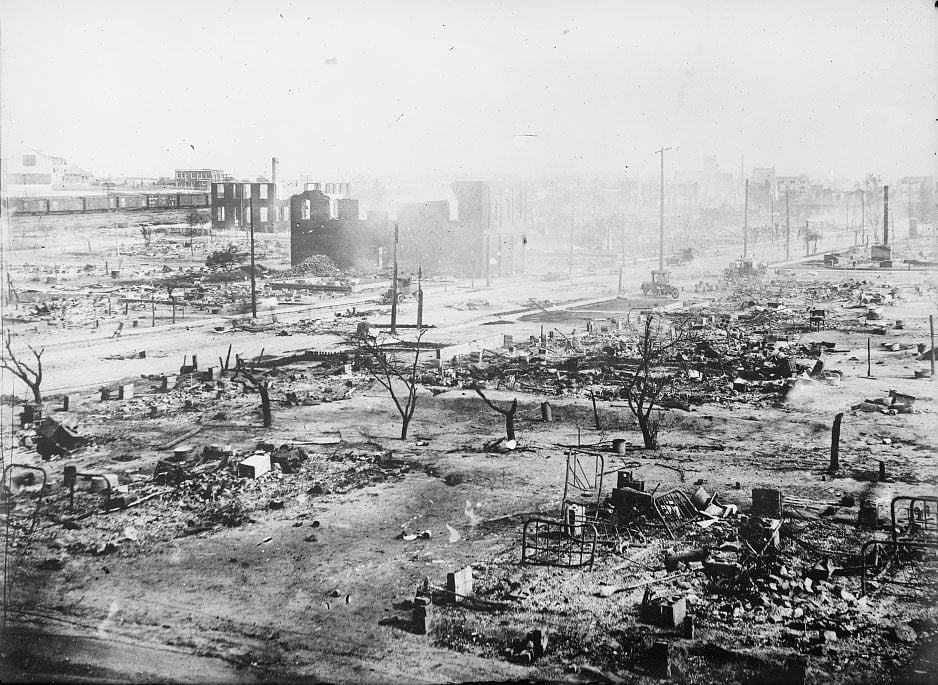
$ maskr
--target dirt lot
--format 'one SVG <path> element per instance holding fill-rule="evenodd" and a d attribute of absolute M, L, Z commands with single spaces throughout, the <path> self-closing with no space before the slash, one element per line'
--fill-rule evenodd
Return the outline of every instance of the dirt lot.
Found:
<path fill-rule="evenodd" d="M 133 399 L 102 401 L 95 389 L 71 392 L 69 412 L 50 411 L 59 400 L 47 397 L 47 414 L 77 428 L 86 443 L 67 454 L 38 457 L 30 429 L 16 430 L 13 462 L 44 466 L 50 486 L 40 495 L 27 489 L 12 498 L 9 569 L 14 582 L 8 598 L 3 653 L 8 678 L 33 680 L 426 682 L 486 680 L 654 682 L 665 676 L 677 681 L 936 682 L 934 585 L 920 587 L 924 570 L 934 574 L 934 556 L 888 571 L 863 593 L 858 565 L 861 542 L 890 535 L 856 526 L 861 501 L 878 502 L 880 526 L 888 522 L 892 496 L 936 496 L 935 380 L 915 375 L 930 368 L 915 346 L 928 341 L 927 314 L 934 311 L 933 276 L 923 272 L 839 272 L 806 265 L 785 276 L 767 275 L 777 283 L 683 298 L 673 306 L 692 313 L 720 307 L 761 315 L 779 295 L 799 304 L 787 318 L 805 324 L 808 305 L 818 302 L 799 282 L 869 282 L 827 302 L 829 328 L 792 335 L 792 345 L 804 350 L 826 341 L 825 369 L 841 372 L 837 382 L 801 381 L 783 396 L 773 388 L 720 376 L 685 391 L 691 402 L 663 413 L 659 450 L 645 450 L 634 418 L 610 382 L 553 386 L 563 359 L 614 340 L 615 330 L 586 332 L 587 323 L 634 317 L 649 303 L 614 299 L 567 310 L 527 309 L 485 326 L 467 317 L 458 330 L 461 341 L 507 333 L 519 342 L 516 354 L 539 355 L 527 337 L 555 330 L 545 369 L 508 380 L 504 364 L 520 364 L 505 347 L 481 360 L 466 356 L 451 376 L 424 361 L 417 408 L 407 439 L 399 440 L 400 419 L 386 391 L 362 368 L 349 372 L 339 359 L 281 365 L 269 375 L 274 425 L 262 428 L 257 395 L 229 373 L 160 390 L 161 379 L 134 377 Z M 524 521 L 561 515 L 568 449 L 578 445 L 586 462 L 602 457 L 603 499 L 612 494 L 618 471 L 629 471 L 651 491 L 706 489 L 742 514 L 702 526 L 691 522 L 672 536 L 651 520 L 622 526 L 614 545 L 595 555 L 592 569 L 520 564 Z M 779 556 L 744 588 L 689 564 L 665 572 L 667 554 L 703 548 L 730 562 L 744 539 L 754 488 L 777 488 L 786 498 Z M 80 483 L 72 508 L 62 478 L 66 464 L 83 473 L 110 473 L 139 503 L 104 514 L 101 494 Z M 685 598 L 696 634 L 642 620 L 643 582 L 657 594 Z M 502 406 L 518 399 L 516 450 L 490 444 L 504 435 L 504 420 L 467 386 L 488 373 L 485 395 Z M 257 478 L 238 477 L 235 464 L 260 447 L 282 457 L 281 466 Z M 468 565 L 473 569 L 473 597 L 454 606 L 440 591 L 448 574 Z M 878 320 L 866 321 L 853 300 L 863 290 L 897 293 Z M 416 634 L 411 612 L 419 586 L 435 597 L 429 635 Z M 841 412 L 840 470 L 829 473 L 831 425 Z M 889 398 L 890 390 L 917 398 L 909 413 L 865 400 Z M 545 653 L 522 656 L 530 630 L 548 633 Z M 190 471 L 187 479 L 153 475 L 161 460 Z M 670 644 L 669 677 L 655 642 Z M 542 421 L 541 402 L 552 404 L 553 422 Z M 617 453 L 610 444 L 616 437 L 627 442 Z M 175 373 L 177 360 L 156 360 Z M 816 359 L 796 354 L 810 368 Z"/>

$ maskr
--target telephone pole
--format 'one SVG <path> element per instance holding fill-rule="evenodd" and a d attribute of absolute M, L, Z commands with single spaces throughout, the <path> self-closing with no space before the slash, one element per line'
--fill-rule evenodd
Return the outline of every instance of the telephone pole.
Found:
<path fill-rule="evenodd" d="M 390 332 L 392 335 L 396 335 L 397 331 L 396 325 L 397 321 L 398 289 L 398 262 L 397 258 L 398 236 L 398 223 L 395 221 L 394 228 L 393 259 L 392 294 Z"/>
<path fill-rule="evenodd" d="M 866 244 L 865 221 L 865 192 L 862 188 L 860 191 L 861 215 L 860 232 L 861 240 L 861 244 Z"/>
<path fill-rule="evenodd" d="M 786 261 L 790 261 L 790 213 L 789 192 L 786 188 Z"/>
<path fill-rule="evenodd" d="M 249 200 L 250 238 L 250 254 L 251 276 L 251 302 L 252 318 L 257 318 L 256 282 L 255 265 L 255 247 L 253 217 L 253 195 Z"/>
<path fill-rule="evenodd" d="M 664 152 L 673 149 L 670 147 L 666 148 L 662 148 L 655 152 L 660 155 L 660 203 L 659 226 L 659 256 L 658 269 L 659 273 L 663 273 L 664 261 L 664 167 Z"/>
<path fill-rule="evenodd" d="M 749 180 L 745 178 L 745 188 L 744 211 L 744 219 L 743 236 L 744 240 L 743 247 L 743 257 L 747 257 L 748 243 L 748 208 L 749 186 Z"/>

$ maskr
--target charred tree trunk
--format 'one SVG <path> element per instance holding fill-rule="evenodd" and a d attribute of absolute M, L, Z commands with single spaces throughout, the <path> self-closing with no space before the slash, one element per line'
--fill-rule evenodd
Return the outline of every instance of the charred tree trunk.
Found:
<path fill-rule="evenodd" d="M 514 422 L 515 413 L 517 409 L 517 399 L 515 399 L 508 411 L 504 412 L 506 432 L 506 439 L 509 441 L 516 439 L 515 435 Z"/>
<path fill-rule="evenodd" d="M 266 384 L 259 384 L 257 388 L 261 401 L 261 406 L 263 421 L 263 426 L 268 429 L 272 424 L 272 414 L 269 393 Z"/>
<path fill-rule="evenodd" d="M 488 399 L 478 387 L 475 387 L 474 390 L 490 408 L 505 417 L 506 441 L 516 440 L 514 422 L 515 416 L 518 406 L 518 402 L 515 397 L 508 409 L 501 408 Z"/>

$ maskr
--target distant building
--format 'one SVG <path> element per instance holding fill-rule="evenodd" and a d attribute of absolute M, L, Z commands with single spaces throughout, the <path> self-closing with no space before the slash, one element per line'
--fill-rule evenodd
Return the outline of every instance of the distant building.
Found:
<path fill-rule="evenodd" d="M 811 187 L 810 179 L 805 173 L 798 176 L 777 176 L 776 181 L 777 193 L 779 197 L 785 196 L 787 194 L 792 198 L 808 198 Z"/>
<path fill-rule="evenodd" d="M 477 274 L 488 273 L 498 275 L 505 275 L 525 272 L 527 233 L 529 222 L 526 184 L 517 182 L 457 181 L 451 187 L 457 199 L 457 212 L 460 228 L 459 237 L 468 242 L 463 257 L 463 270 L 469 270 Z"/>
<path fill-rule="evenodd" d="M 211 189 L 212 184 L 222 182 L 226 179 L 223 170 L 205 169 L 175 169 L 175 187 L 179 188 L 203 190 L 207 192 Z"/>
<path fill-rule="evenodd" d="M 77 166 L 73 165 L 68 165 L 63 175 L 63 183 L 70 185 L 89 185 L 94 183 L 96 179 L 93 174 L 84 170 Z"/>
<path fill-rule="evenodd" d="M 290 204 L 288 200 L 278 198 L 278 188 L 276 183 L 216 182 L 211 184 L 210 189 L 212 227 L 219 229 L 246 228 L 252 225 L 256 230 L 266 232 L 289 228 Z"/>
<path fill-rule="evenodd" d="M 67 162 L 62 158 L 47 155 L 33 148 L 24 147 L 8 155 L 2 161 L 4 185 L 35 185 L 46 186 L 57 185 L 62 183 Z"/>

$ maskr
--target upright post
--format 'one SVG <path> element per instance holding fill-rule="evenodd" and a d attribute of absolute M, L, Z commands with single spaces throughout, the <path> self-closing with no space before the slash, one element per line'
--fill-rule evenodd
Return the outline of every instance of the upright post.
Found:
<path fill-rule="evenodd" d="M 772 234 L 773 243 L 776 236 L 774 220 L 775 202 L 774 192 L 769 186 L 770 204 L 771 208 L 770 213 L 770 223 Z M 768 186 L 768 181 L 766 183 Z"/>
<path fill-rule="evenodd" d="M 395 221 L 394 228 L 393 257 L 392 292 L 391 325 L 390 331 L 392 335 L 397 333 L 396 325 L 397 321 L 398 291 L 398 262 L 397 258 L 398 236 L 398 223 Z"/>
<path fill-rule="evenodd" d="M 883 245 L 888 248 L 889 245 L 889 203 L 888 192 L 889 188 L 888 185 L 883 187 L 884 199 L 883 228 Z"/>
<path fill-rule="evenodd" d="M 253 195 L 249 198 L 250 240 L 251 298 L 251 304 L 252 318 L 257 318 L 256 280 L 255 267 L 255 244 L 253 218 Z"/>
<path fill-rule="evenodd" d="M 789 192 L 786 188 L 786 261 L 790 260 L 790 211 Z"/>
<path fill-rule="evenodd" d="M 872 379 L 871 368 L 871 338 L 868 338 L 868 343 L 867 347 L 868 355 L 868 372 L 867 377 Z"/>
<path fill-rule="evenodd" d="M 662 148 L 658 152 L 660 155 L 660 201 L 659 224 L 659 258 L 658 269 L 659 273 L 664 272 L 664 258 L 663 254 L 664 250 L 664 152 L 672 148 Z"/>
<path fill-rule="evenodd" d="M 866 240 L 865 225 L 865 191 L 861 189 L 860 191 L 861 211 L 861 222 L 860 227 L 861 243 L 865 244 Z"/>
<path fill-rule="evenodd" d="M 422 275 L 422 267 L 418 267 L 418 285 L 417 296 L 418 300 L 417 315 L 417 326 L 418 334 L 422 329 L 423 307 Z"/>
<path fill-rule="evenodd" d="M 832 429 L 832 438 L 830 459 L 829 472 L 834 473 L 839 470 L 839 445 L 841 424 L 843 416 L 843 413 L 838 413 L 835 417 Z"/>
<path fill-rule="evenodd" d="M 934 380 L 935 374 L 935 348 L 934 325 L 934 316 L 929 314 L 930 338 L 931 342 L 930 361 L 931 376 Z"/>
<path fill-rule="evenodd" d="M 747 254 L 748 242 L 748 208 L 749 186 L 749 180 L 745 179 L 744 219 L 743 236 L 744 240 L 743 247 L 743 257 L 745 258 Z"/>

